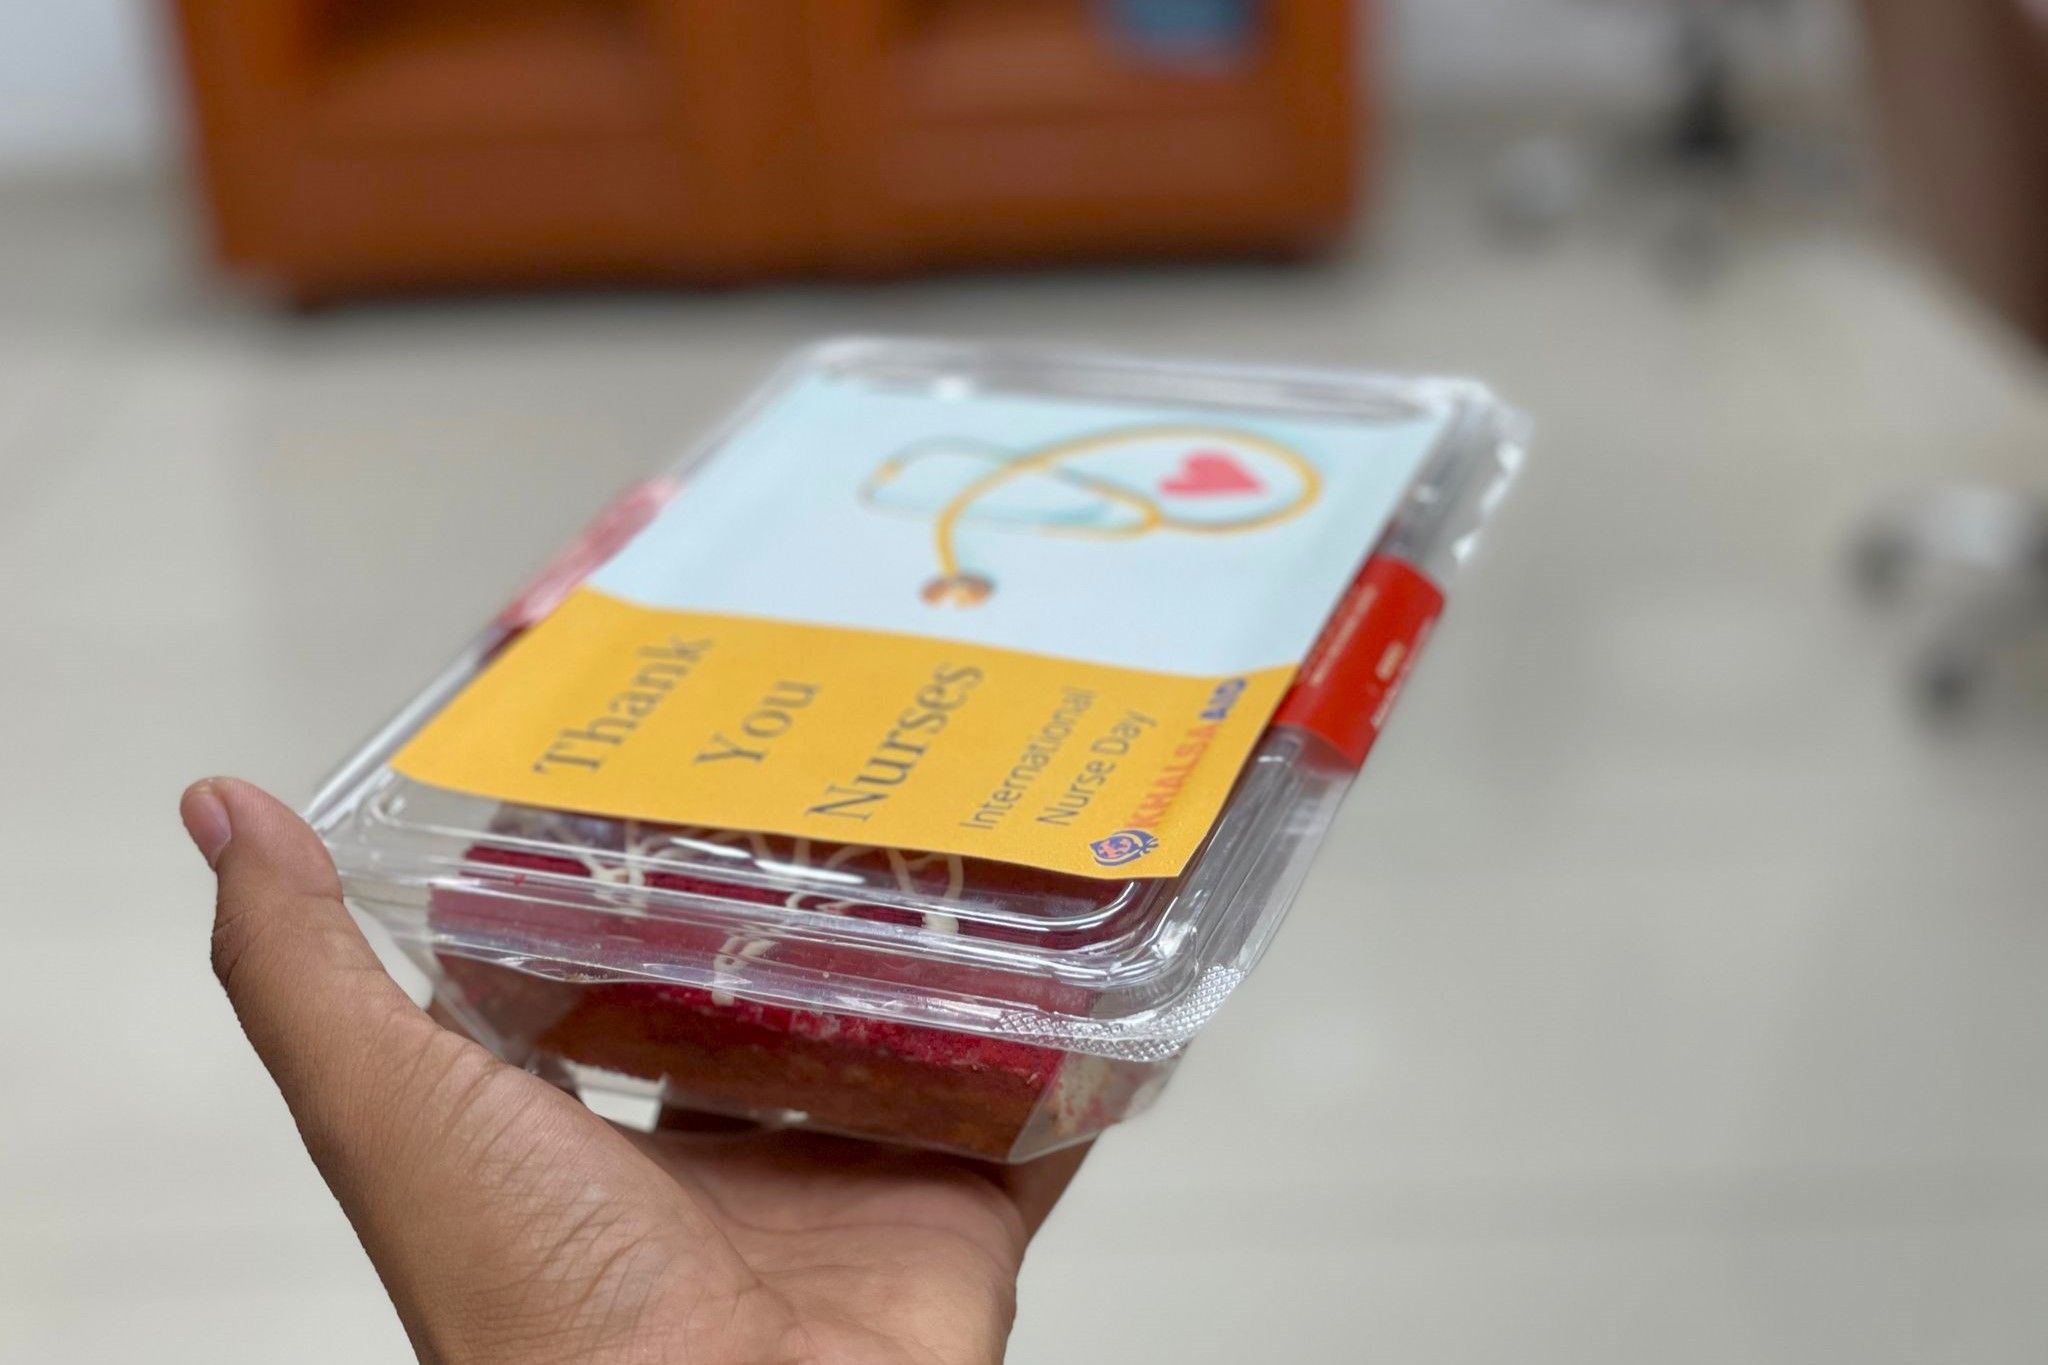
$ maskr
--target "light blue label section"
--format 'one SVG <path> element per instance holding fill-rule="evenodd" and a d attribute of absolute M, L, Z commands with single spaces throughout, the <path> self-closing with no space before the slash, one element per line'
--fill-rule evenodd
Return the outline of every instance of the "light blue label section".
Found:
<path fill-rule="evenodd" d="M 956 397 L 879 389 L 855 380 L 814 376 L 798 383 L 705 463 L 659 517 L 589 580 L 597 589 L 653 607 L 753 616 L 953 639 L 1125 667 L 1222 676 L 1300 661 L 1410 485 L 1442 428 L 1438 416 L 1365 421 L 1236 420 L 1216 412 L 976 393 Z"/>

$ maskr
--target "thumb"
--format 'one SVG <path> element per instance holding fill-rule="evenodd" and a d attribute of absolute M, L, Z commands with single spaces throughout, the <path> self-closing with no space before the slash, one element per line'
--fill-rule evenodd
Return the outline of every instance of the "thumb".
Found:
<path fill-rule="evenodd" d="M 194 842 L 219 877 L 212 939 L 212 965 L 254 1049 L 273 1076 L 313 1154 L 333 1180 L 335 1157 L 370 1155 L 342 1150 L 366 1137 L 364 1120 L 379 1109 L 394 1078 L 416 1072 L 422 1052 L 444 1050 L 456 1041 L 418 1009 L 387 974 L 343 904 L 340 882 L 332 860 L 317 836 L 291 809 L 247 782 L 216 778 L 197 783 L 182 796 L 180 814 Z"/>
<path fill-rule="evenodd" d="M 620 1135 L 555 1087 L 499 1062 L 480 1046 L 435 1024 L 387 975 L 345 908 L 335 866 L 315 833 L 292 810 L 246 782 L 209 778 L 185 792 L 180 811 L 188 832 L 219 878 L 212 962 L 249 1039 L 279 1086 L 311 1154 L 375 1262 L 423 1358 L 504 1359 L 505 1355 L 438 1350 L 433 1343 L 470 1329 L 454 1319 L 499 1281 L 514 1297 L 491 1321 L 542 1323 L 554 1259 L 574 1271 L 585 1253 L 611 1268 L 601 1228 L 614 1207 L 687 1233 L 705 1283 L 745 1287 L 745 1271 L 703 1210 Z M 555 1286 L 565 1322 L 592 1303 L 583 1280 L 571 1275 Z"/>
<path fill-rule="evenodd" d="M 318 837 L 293 811 L 253 785 L 233 779 L 208 779 L 186 791 L 179 807 L 186 829 L 219 878 L 211 947 L 213 967 L 254 1047 L 297 1107 L 292 1084 L 312 1079 L 303 1073 L 331 1071 L 362 1051 L 362 1027 L 383 1027 L 411 1012 L 427 1022 L 383 968 L 346 909 L 334 864 Z"/>

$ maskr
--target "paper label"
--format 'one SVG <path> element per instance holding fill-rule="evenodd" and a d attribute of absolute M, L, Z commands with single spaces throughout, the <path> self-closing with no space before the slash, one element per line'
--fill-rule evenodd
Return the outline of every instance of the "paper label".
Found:
<path fill-rule="evenodd" d="M 1248 755 L 1438 435 L 1433 417 L 1364 421 L 1220 420 L 1213 414 L 1018 396 L 891 391 L 842 378 L 804 379 L 741 431 L 631 541 L 506 650 L 399 753 L 393 766 L 417 781 L 519 803 L 607 815 L 954 853 L 1103 878 L 1168 876 L 1182 869 L 1212 825 Z"/>

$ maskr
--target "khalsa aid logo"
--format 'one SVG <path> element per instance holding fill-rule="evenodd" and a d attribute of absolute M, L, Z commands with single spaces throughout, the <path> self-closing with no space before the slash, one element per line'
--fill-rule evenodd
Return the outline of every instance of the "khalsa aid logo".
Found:
<path fill-rule="evenodd" d="M 1239 677 L 1223 681 L 1213 689 L 1204 707 L 1199 714 L 1199 719 L 1205 722 L 1221 722 L 1228 719 L 1238 700 L 1248 686 L 1248 679 Z"/>
<path fill-rule="evenodd" d="M 1138 860 L 1158 847 L 1158 839 L 1147 831 L 1127 828 L 1092 842 L 1089 846 L 1096 861 L 1103 866 L 1120 866 Z"/>
<path fill-rule="evenodd" d="M 1250 432 L 1193 426 L 1144 426 L 1108 430 L 1031 449 L 1015 450 L 973 441 L 945 439 L 920 443 L 886 460 L 860 487 L 861 502 L 876 510 L 915 516 L 931 522 L 937 573 L 920 589 L 923 600 L 932 606 L 974 607 L 988 600 L 1000 587 L 979 531 L 1113 541 L 1166 533 L 1194 536 L 1227 536 L 1258 532 L 1297 517 L 1318 499 L 1323 481 L 1313 462 L 1288 446 Z"/>

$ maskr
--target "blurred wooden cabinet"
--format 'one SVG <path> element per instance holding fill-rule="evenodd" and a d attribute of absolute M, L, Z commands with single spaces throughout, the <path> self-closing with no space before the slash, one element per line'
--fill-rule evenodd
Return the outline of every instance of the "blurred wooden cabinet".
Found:
<path fill-rule="evenodd" d="M 403 288 L 594 280 L 728 281 L 793 273 L 903 271 L 941 265 L 1183 253 L 1300 251 L 1330 240 L 1349 218 L 1361 146 L 1358 43 L 1351 0 L 1245 0 L 1251 25 L 1230 53 L 1162 58 L 1118 36 L 1100 0 L 176 0 L 207 195 L 220 256 L 231 266 L 301 298 Z"/>

